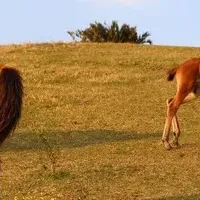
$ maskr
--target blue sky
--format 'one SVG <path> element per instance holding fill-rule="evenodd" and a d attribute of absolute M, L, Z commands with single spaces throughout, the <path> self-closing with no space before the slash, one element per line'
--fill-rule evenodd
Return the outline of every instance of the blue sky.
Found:
<path fill-rule="evenodd" d="M 121 24 L 126 23 L 132 26 L 136 26 L 139 33 L 149 31 L 154 44 L 161 45 L 196 46 L 200 46 L 200 0 L 28 0 L 5 0 L 1 2 L 1 16 L 0 21 L 1 27 L 0 44 L 36 42 L 70 41 L 70 37 L 66 34 L 68 30 L 72 30 L 87 28 L 90 23 L 95 21 L 111 23 L 113 19 L 116 20 Z"/>

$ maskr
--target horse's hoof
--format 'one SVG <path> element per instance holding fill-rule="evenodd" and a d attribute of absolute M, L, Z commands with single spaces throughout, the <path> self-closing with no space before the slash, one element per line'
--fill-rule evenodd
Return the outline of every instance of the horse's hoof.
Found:
<path fill-rule="evenodd" d="M 172 146 L 167 142 L 163 142 L 164 145 L 166 150 L 171 150 L 172 148 Z"/>
<path fill-rule="evenodd" d="M 173 147 L 169 144 L 167 145 L 165 145 L 166 150 L 171 150 L 172 148 Z"/>
<path fill-rule="evenodd" d="M 181 145 L 177 142 L 179 141 L 172 141 L 171 145 L 176 148 L 179 148 L 180 146 Z"/>

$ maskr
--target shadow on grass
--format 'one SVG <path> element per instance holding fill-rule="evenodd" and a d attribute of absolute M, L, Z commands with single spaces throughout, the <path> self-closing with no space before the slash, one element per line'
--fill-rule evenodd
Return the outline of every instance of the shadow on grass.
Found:
<path fill-rule="evenodd" d="M 82 131 L 60 132 L 47 132 L 42 134 L 48 139 L 49 144 L 58 146 L 61 148 L 69 148 L 84 147 L 90 145 L 101 144 L 106 143 L 119 142 L 133 140 L 143 140 L 150 139 L 158 137 L 160 137 L 160 135 L 153 133 L 144 133 L 138 134 L 131 132 L 124 132 L 108 130 L 94 130 L 90 131 Z M 12 137 L 8 138 L 1 149 L 1 151 L 15 150 L 21 150 L 42 149 L 44 148 L 39 133 L 15 133 Z"/>

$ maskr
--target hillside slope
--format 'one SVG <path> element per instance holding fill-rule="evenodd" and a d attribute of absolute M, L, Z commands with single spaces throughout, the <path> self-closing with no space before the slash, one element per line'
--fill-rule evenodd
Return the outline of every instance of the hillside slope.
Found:
<path fill-rule="evenodd" d="M 79 199 L 156 199 L 193 199 L 200 196 L 200 152 L 200 136 L 199 132 L 200 126 L 199 104 L 198 100 L 181 107 L 179 114 L 182 132 L 181 139 L 182 147 L 169 152 L 165 150 L 160 141 L 163 129 L 166 111 L 165 100 L 174 95 L 176 89 L 175 82 L 167 83 L 165 75 L 167 70 L 192 57 L 200 57 L 200 48 L 152 46 L 125 44 L 68 44 L 58 43 L 50 44 L 35 44 L 0 46 L 0 63 L 16 67 L 21 71 L 24 79 L 25 93 L 23 112 L 20 124 L 13 136 L 7 140 L 1 149 L 1 153 L 3 173 L 1 180 L 4 199 L 70 199 L 74 200 Z M 55 171 L 52 175 L 52 165 Z"/>

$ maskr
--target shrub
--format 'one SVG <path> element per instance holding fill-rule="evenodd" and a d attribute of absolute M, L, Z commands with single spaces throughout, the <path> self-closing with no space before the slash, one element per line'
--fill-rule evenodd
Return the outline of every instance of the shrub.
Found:
<path fill-rule="evenodd" d="M 148 32 L 143 33 L 142 35 L 138 35 L 136 27 L 132 27 L 126 24 L 123 24 L 120 28 L 117 21 L 112 21 L 112 23 L 110 26 L 105 23 L 103 24 L 99 22 L 92 23 L 91 22 L 89 27 L 83 30 L 69 31 L 66 32 L 71 36 L 74 41 L 77 41 L 77 39 L 82 42 L 92 42 L 99 43 L 104 42 L 125 43 L 135 43 L 142 44 L 147 43 L 152 44 L 152 42 L 150 39 L 146 39 L 150 36 L 150 33 Z"/>

